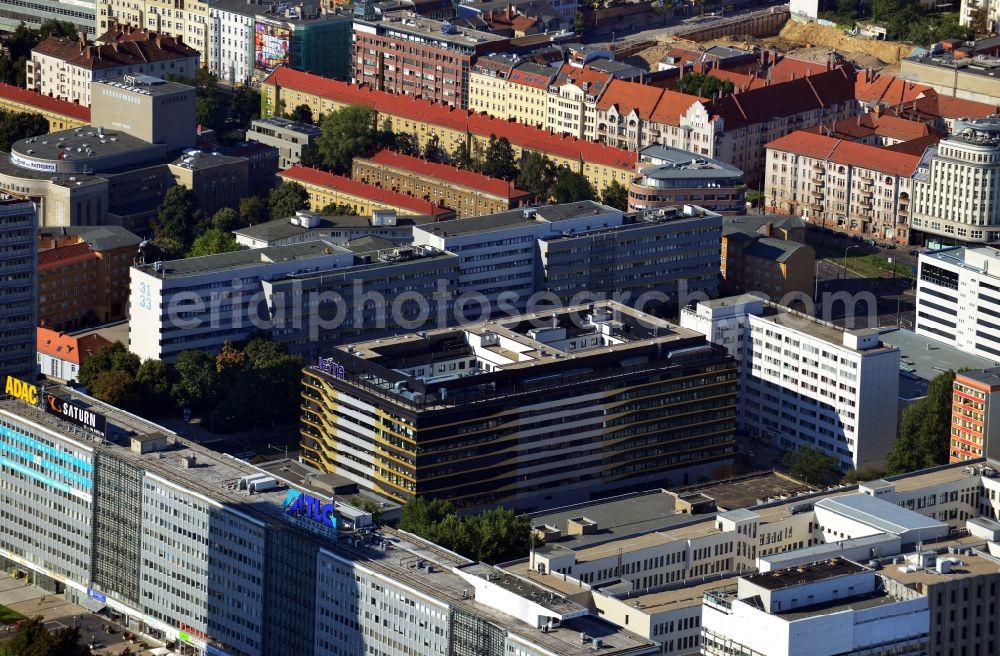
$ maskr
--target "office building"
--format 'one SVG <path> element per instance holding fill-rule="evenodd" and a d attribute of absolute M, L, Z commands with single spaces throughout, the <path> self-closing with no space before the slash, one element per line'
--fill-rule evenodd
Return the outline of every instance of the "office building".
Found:
<path fill-rule="evenodd" d="M 90 323 L 108 323 L 125 319 L 127 306 L 129 271 L 141 240 L 138 236 L 118 226 L 42 228 L 38 236 L 38 321 L 40 325 L 59 330 L 74 328 Z"/>
<path fill-rule="evenodd" d="M 644 304 L 647 311 L 682 305 L 691 298 L 717 294 L 721 216 L 692 205 L 644 218 L 587 200 L 575 203 L 542 206 L 425 225 L 414 228 L 414 243 L 463 254 L 460 271 L 462 291 L 481 293 L 492 305 L 501 300 L 523 310 L 530 296 L 539 291 L 555 295 L 564 304 L 577 304 L 593 298 L 617 298 L 623 302 Z"/>
<path fill-rule="evenodd" d="M 630 211 L 652 211 L 667 207 L 688 204 L 695 204 L 711 211 L 726 214 L 741 214 L 746 212 L 745 195 L 746 190 L 742 171 L 728 164 L 687 151 L 655 145 L 640 150 L 636 171 L 637 175 L 628 186 L 628 206 Z"/>
<path fill-rule="evenodd" d="M 786 450 L 809 447 L 836 458 L 842 470 L 882 466 L 897 433 L 896 412 L 885 412 L 897 404 L 900 352 L 882 343 L 877 329 L 847 330 L 772 302 L 748 295 L 702 302 L 681 311 L 681 325 L 706 336 L 710 341 L 724 346 L 740 365 L 739 423 L 742 429 L 761 437 Z"/>
<path fill-rule="evenodd" d="M 955 122 L 954 133 L 929 149 L 921 159 L 912 184 L 912 230 L 918 233 L 918 243 L 960 245 L 992 242 L 1000 239 L 1000 147 L 1000 115 L 986 118 Z"/>
<path fill-rule="evenodd" d="M 129 349 L 141 357 L 173 361 L 181 351 L 196 349 L 217 353 L 226 342 L 240 342 L 260 333 L 286 345 L 291 352 L 313 358 L 346 341 L 358 339 L 360 335 L 389 335 L 421 327 L 425 322 L 434 321 L 449 307 L 457 285 L 457 256 L 427 247 L 400 247 L 384 238 L 369 236 L 339 246 L 324 239 L 171 261 L 139 264 L 131 269 L 129 335 Z"/>
<path fill-rule="evenodd" d="M 76 382 L 80 369 L 87 360 L 103 347 L 112 345 L 112 342 L 97 334 L 91 334 L 80 336 L 69 335 L 39 325 L 37 329 L 37 363 L 39 373 L 48 378 L 64 382 Z"/>
<path fill-rule="evenodd" d="M 754 292 L 785 304 L 799 303 L 805 298 L 811 298 L 815 291 L 815 250 L 800 238 L 795 240 L 779 236 L 784 232 L 805 232 L 801 218 L 792 216 L 744 215 L 723 218 L 721 265 L 721 294 L 732 295 Z"/>
<path fill-rule="evenodd" d="M 913 179 L 920 165 L 923 146 L 917 154 L 833 137 L 808 131 L 795 131 L 767 144 L 766 173 L 764 184 L 764 203 L 768 211 L 801 215 L 812 223 L 869 238 L 908 244 L 910 239 L 913 188 L 918 183 Z"/>
<path fill-rule="evenodd" d="M 293 181 L 303 186 L 309 194 L 310 206 L 314 211 L 320 211 L 328 205 L 348 205 L 356 215 L 370 215 L 381 210 L 392 210 L 401 215 L 432 215 L 439 221 L 454 218 L 455 214 L 454 210 L 442 206 L 436 201 L 428 200 L 359 180 L 349 178 L 313 168 L 296 165 L 279 173 L 278 177 L 284 181 Z"/>
<path fill-rule="evenodd" d="M 536 507 L 573 499 L 577 500 L 689 477 L 726 475 L 731 465 L 735 411 L 735 368 L 731 359 L 696 334 L 612 301 L 580 306 L 348 345 L 329 351 L 328 358 L 305 370 L 301 440 L 303 462 L 344 476 L 391 499 L 403 500 L 418 496 L 447 499 L 460 508 L 495 506 Z M 649 408 L 672 404 L 670 413 L 649 413 Z M 381 435 L 374 443 L 363 435 Z M 620 401 L 638 399 L 623 407 Z M 521 417 L 512 423 L 502 417 Z"/>
<path fill-rule="evenodd" d="M 953 248 L 936 251 L 923 252 L 919 255 L 916 306 L 916 332 L 952 345 L 961 350 L 995 360 L 1000 359 L 1000 296 L 1000 268 L 1000 251 L 987 247 L 973 248 Z"/>
<path fill-rule="evenodd" d="M 82 0 L 73 4 L 68 4 L 59 0 L 33 0 L 29 2 L 10 3 L 0 6 L 0 30 L 7 32 L 13 32 L 23 22 L 28 28 L 39 29 L 43 23 L 49 20 L 57 20 L 72 23 L 80 30 L 91 36 L 95 35 L 95 4 L 90 0 Z"/>
<path fill-rule="evenodd" d="M 270 145 L 278 149 L 279 153 L 279 168 L 286 169 L 301 162 L 303 150 L 314 145 L 316 139 L 320 132 L 319 127 L 311 124 L 303 123 L 280 117 L 271 117 L 254 120 L 246 134 L 246 139 Z"/>
<path fill-rule="evenodd" d="M 995 395 L 1000 389 L 1000 370 L 992 368 L 983 370 L 961 371 L 955 375 L 953 386 L 951 422 L 950 459 L 952 463 L 978 459 L 985 456 L 995 459 L 1000 433 L 1000 411 L 992 407 L 1000 397 Z"/>
<path fill-rule="evenodd" d="M 91 103 L 91 82 L 116 78 L 126 75 L 149 75 L 157 77 L 175 76 L 193 79 L 199 69 L 201 53 L 173 37 L 128 25 L 112 25 L 106 34 L 102 34 L 100 46 L 82 39 L 50 36 L 32 49 L 31 56 L 26 65 L 27 88 L 48 96 L 89 107 Z"/>
<path fill-rule="evenodd" d="M 292 217 L 267 222 L 234 230 L 237 243 L 246 248 L 262 248 L 272 246 L 282 246 L 320 239 L 339 246 L 364 237 L 375 237 L 389 241 L 398 246 L 405 246 L 412 243 L 414 226 L 435 222 L 435 217 L 428 215 L 397 215 L 394 210 L 379 210 L 368 216 L 325 216 L 315 212 L 299 211 Z"/>
<path fill-rule="evenodd" d="M 534 193 L 519 188 L 512 182 L 461 169 L 451 165 L 441 164 L 383 149 L 369 158 L 356 157 L 353 161 L 352 179 L 382 187 L 434 202 L 443 207 L 453 209 L 459 219 L 504 211 L 528 204 L 534 197 Z"/>
<path fill-rule="evenodd" d="M 37 319 L 37 267 L 35 253 L 35 244 L 38 221 L 37 206 L 25 199 L 7 194 L 0 194 L 0 239 L 5 244 L 2 261 L 3 275 L 0 281 L 0 296 L 3 300 L 0 328 L 0 375 L 12 375 L 27 380 L 33 380 L 36 372 L 34 351 L 35 347 Z"/>
<path fill-rule="evenodd" d="M 240 200 L 252 193 L 249 183 L 249 161 L 242 157 L 226 155 L 216 152 L 204 152 L 191 149 L 167 166 L 176 184 L 191 190 L 196 198 L 198 206 L 206 217 L 210 217 L 223 207 L 238 208 Z"/>
<path fill-rule="evenodd" d="M 771 656 L 808 653 L 823 656 L 851 653 L 894 654 L 901 656 L 920 656 L 927 653 L 930 621 L 927 596 L 901 585 L 893 585 L 872 569 L 844 559 L 835 558 L 794 568 L 739 577 L 735 583 L 705 593 L 702 619 L 704 642 L 701 653 L 711 656 L 722 656 L 735 653 L 749 653 Z"/>
<path fill-rule="evenodd" d="M 970 53 L 966 50 L 940 48 L 941 44 L 933 44 L 929 49 L 918 51 L 900 60 L 900 78 L 930 88 L 943 96 L 995 106 L 1000 102 L 1000 87 L 993 75 L 1000 64 L 996 54 Z M 992 0 L 962 0 L 963 14 L 968 6 L 975 5 L 984 7 L 989 14 L 989 23 L 995 23 L 1000 6 Z"/>
<path fill-rule="evenodd" d="M 88 608 L 116 613 L 128 631 L 164 642 L 177 642 L 177 651 L 198 656 L 327 656 L 372 653 L 400 656 L 413 653 L 587 656 L 595 647 L 580 635 L 601 636 L 601 653 L 613 656 L 642 656 L 656 652 L 653 643 L 596 616 L 585 607 L 493 567 L 468 560 L 415 537 L 372 524 L 372 516 L 331 491 L 320 473 L 284 460 L 265 470 L 194 444 L 164 428 L 60 386 L 46 388 L 46 411 L 22 400 L 42 392 L 24 381 L 7 384 L 8 397 L 0 401 L 0 473 L 5 531 L 0 534 L 0 564 L 6 572 L 16 569 L 49 591 Z M 377 504 L 379 499 L 362 490 L 358 497 Z"/>
<path fill-rule="evenodd" d="M 435 21 L 413 13 L 395 12 L 374 20 L 356 19 L 354 25 L 353 80 L 393 94 L 418 95 L 425 99 L 464 109 L 468 107 L 469 81 L 470 68 L 479 55 L 509 50 L 509 39 L 485 32 L 458 26 L 450 21 Z M 403 52 L 411 56 L 404 58 Z"/>

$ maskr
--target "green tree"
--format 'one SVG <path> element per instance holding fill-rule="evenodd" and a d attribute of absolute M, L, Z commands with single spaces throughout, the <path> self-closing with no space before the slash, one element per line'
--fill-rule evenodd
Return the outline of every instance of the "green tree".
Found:
<path fill-rule="evenodd" d="M 376 130 L 374 110 L 368 107 L 350 105 L 324 115 L 320 123 L 320 133 L 315 141 L 321 160 L 326 167 L 338 174 L 350 174 L 353 157 L 364 157 L 372 155 L 379 146 Z"/>
<path fill-rule="evenodd" d="M 881 479 L 886 476 L 886 472 L 876 467 L 870 467 L 859 470 L 855 470 L 852 466 L 845 474 L 842 482 L 846 484 L 853 484 Z"/>
<path fill-rule="evenodd" d="M 211 355 L 202 351 L 188 350 L 180 353 L 174 363 L 174 369 L 176 373 L 176 380 L 171 389 L 171 395 L 179 408 L 190 408 L 193 412 L 198 413 L 210 407 L 216 395 L 216 382 L 217 378 L 215 360 Z"/>
<path fill-rule="evenodd" d="M 246 226 L 246 223 L 237 210 L 229 207 L 223 207 L 213 215 L 211 223 L 212 227 L 223 232 L 230 232 Z"/>
<path fill-rule="evenodd" d="M 420 152 L 419 143 L 415 135 L 407 133 L 397 133 L 395 136 L 395 143 L 394 150 L 404 155 L 415 157 L 420 156 Z"/>
<path fill-rule="evenodd" d="M 244 85 L 237 88 L 232 97 L 230 105 L 230 115 L 240 128 L 245 130 L 249 128 L 252 121 L 260 117 L 261 100 L 260 93 L 256 90 L 248 86 Z"/>
<path fill-rule="evenodd" d="M 592 186 L 585 176 L 564 166 L 557 168 L 556 181 L 551 190 L 552 198 L 558 203 L 565 203 L 595 199 L 596 193 Z"/>
<path fill-rule="evenodd" d="M 77 25 L 69 21 L 61 21 L 53 19 L 46 19 L 40 26 L 38 33 L 40 40 L 53 36 L 63 38 L 77 38 L 79 31 Z"/>
<path fill-rule="evenodd" d="M 174 410 L 175 406 L 171 397 L 171 390 L 175 380 L 174 372 L 171 366 L 159 360 L 148 359 L 142 362 L 135 375 L 135 381 L 139 391 L 143 411 L 152 416 L 162 415 Z"/>
<path fill-rule="evenodd" d="M 841 479 L 842 475 L 836 458 L 810 447 L 801 447 L 784 455 L 783 463 L 793 477 L 813 485 L 823 486 L 835 483 Z"/>
<path fill-rule="evenodd" d="M 12 112 L 0 109 L 0 150 L 9 152 L 13 143 L 19 140 L 49 133 L 48 121 L 41 114 L 29 112 Z"/>
<path fill-rule="evenodd" d="M 518 178 L 518 168 L 512 145 L 506 137 L 497 137 L 491 134 L 485 152 L 481 169 L 482 173 L 491 177 L 512 180 Z"/>
<path fill-rule="evenodd" d="M 476 170 L 477 167 L 467 142 L 463 141 L 457 145 L 454 151 L 451 155 L 451 160 L 454 165 L 465 170 Z"/>
<path fill-rule="evenodd" d="M 927 395 L 904 409 L 900 423 L 899 434 L 891 448 L 887 460 L 887 468 L 892 473 L 903 473 L 947 463 L 949 457 L 952 393 L 955 372 L 947 371 L 934 378 L 928 386 Z"/>
<path fill-rule="evenodd" d="M 152 224 L 155 240 L 159 246 L 173 255 L 178 256 L 189 247 L 193 239 L 195 228 L 202 220 L 203 216 L 196 197 L 193 191 L 183 186 L 178 185 L 169 189 L 165 195 L 159 207 L 157 218 Z"/>
<path fill-rule="evenodd" d="M 239 214 L 245 225 L 255 225 L 265 222 L 269 220 L 269 211 L 265 202 L 259 196 L 248 196 L 240 199 L 239 206 Z"/>
<path fill-rule="evenodd" d="M 628 204 L 628 194 L 627 189 L 616 180 L 613 180 L 604 190 L 601 195 L 601 202 L 606 205 L 623 211 L 627 210 Z"/>
<path fill-rule="evenodd" d="M 133 374 L 127 371 L 112 370 L 99 372 L 88 387 L 90 394 L 99 399 L 114 406 L 130 411 L 138 410 L 140 397 L 138 393 L 137 385 Z"/>
<path fill-rule="evenodd" d="M 217 228 L 213 227 L 207 230 L 194 239 L 192 245 L 187 254 L 187 257 L 195 257 L 211 255 L 239 250 L 240 247 L 232 233 L 223 231 Z"/>
<path fill-rule="evenodd" d="M 435 136 L 425 142 L 421 157 L 429 161 L 439 163 L 444 163 L 447 159 L 447 153 L 439 144 L 437 137 Z"/>
<path fill-rule="evenodd" d="M 551 190 L 555 182 L 557 169 L 554 163 L 546 155 L 533 151 L 527 151 L 522 161 L 520 173 L 517 179 L 518 187 L 531 191 L 537 195 L 539 201 L 544 202 L 548 200 L 551 194 Z"/>
<path fill-rule="evenodd" d="M 313 116 L 311 107 L 306 104 L 301 104 L 296 107 L 288 114 L 288 118 L 295 121 L 311 124 L 313 123 Z"/>
<path fill-rule="evenodd" d="M 354 207 L 348 204 L 336 203 L 331 203 L 324 206 L 319 213 L 326 216 L 355 216 L 357 213 Z"/>
<path fill-rule="evenodd" d="M 85 645 L 81 644 L 81 637 L 78 628 L 61 628 L 51 632 L 46 629 L 41 616 L 23 620 L 13 637 L 0 644 L 0 656 L 89 656 L 90 651 Z"/>
<path fill-rule="evenodd" d="M 78 379 L 81 384 L 89 388 L 93 386 L 98 376 L 104 372 L 124 372 L 134 379 L 139 370 L 141 362 L 138 356 L 130 352 L 122 342 L 117 341 L 112 344 L 103 347 L 84 361 L 78 374 Z"/>
<path fill-rule="evenodd" d="M 587 22 L 585 14 L 581 11 L 577 11 L 574 18 L 573 25 L 573 31 L 579 36 L 583 37 L 587 35 Z"/>
<path fill-rule="evenodd" d="M 417 497 L 406 502 L 402 508 L 399 529 L 419 535 L 424 535 L 430 527 L 438 523 L 446 517 L 454 514 L 454 510 L 450 502 L 440 499 L 428 500 L 422 497 Z"/>
<path fill-rule="evenodd" d="M 734 89 L 733 83 L 728 80 L 722 80 L 711 75 L 697 72 L 686 73 L 678 82 L 677 90 L 681 92 L 706 98 L 714 97 L 717 94 L 727 95 L 732 93 Z"/>
<path fill-rule="evenodd" d="M 418 535 L 470 558 L 493 564 L 523 557 L 528 551 L 531 538 L 531 519 L 526 515 L 517 515 L 509 509 L 499 508 L 459 518 L 450 503 L 442 499 L 426 500 L 420 496 L 406 502 L 403 507 L 399 528 Z"/>
<path fill-rule="evenodd" d="M 309 208 L 309 195 L 306 189 L 299 183 L 292 181 L 285 181 L 270 191 L 268 203 L 271 220 L 283 219 L 293 216 L 297 211 Z"/>

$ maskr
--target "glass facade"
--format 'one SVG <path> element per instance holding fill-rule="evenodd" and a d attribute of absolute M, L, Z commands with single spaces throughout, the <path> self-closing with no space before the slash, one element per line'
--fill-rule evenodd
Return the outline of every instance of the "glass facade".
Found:
<path fill-rule="evenodd" d="M 133 465 L 109 454 L 102 454 L 98 457 L 95 479 L 93 575 L 93 582 L 95 588 L 128 604 L 137 606 L 139 602 L 140 542 L 142 494 L 142 471 Z"/>

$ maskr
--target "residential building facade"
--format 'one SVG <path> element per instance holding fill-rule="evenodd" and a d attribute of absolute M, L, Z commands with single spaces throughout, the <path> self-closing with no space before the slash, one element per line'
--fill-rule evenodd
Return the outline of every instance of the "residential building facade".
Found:
<path fill-rule="evenodd" d="M 529 203 L 535 196 L 530 192 L 516 187 L 515 183 L 460 169 L 450 165 L 436 163 L 388 150 L 383 150 L 367 158 L 353 158 L 352 179 L 420 198 L 454 210 L 458 218 L 491 214 L 515 208 Z"/>
<path fill-rule="evenodd" d="M 953 385 L 952 400 L 950 454 L 950 463 L 980 459 L 985 456 L 993 457 L 998 447 L 996 441 L 991 441 L 991 437 L 999 434 L 1000 412 L 995 406 L 1000 398 L 997 394 L 1000 390 L 1000 370 L 994 369 L 963 371 L 956 373 Z"/>
<path fill-rule="evenodd" d="M 202 66 L 211 66 L 211 54 L 209 32 L 209 3 L 204 0 L 191 0 L 180 6 L 158 0 L 96 0 L 96 25 L 98 34 L 103 34 L 113 28 L 115 24 L 127 24 L 147 29 L 152 32 L 171 35 L 200 53 Z"/>
<path fill-rule="evenodd" d="M 209 47 L 208 68 L 224 84 L 231 86 L 250 84 L 254 77 L 255 59 L 255 34 L 256 14 L 263 8 L 259 5 L 241 0 L 213 0 L 208 7 L 209 16 L 208 31 Z"/>
<path fill-rule="evenodd" d="M 714 343 L 723 345 L 740 364 L 740 428 L 769 440 L 782 449 L 812 448 L 837 459 L 842 470 L 882 466 L 897 433 L 897 413 L 885 411 L 898 403 L 900 349 L 884 346 L 876 329 L 847 330 L 758 297 L 748 295 L 701 302 L 694 308 L 681 310 L 681 326 L 697 331 Z"/>
<path fill-rule="evenodd" d="M 37 363 L 39 373 L 48 378 L 66 382 L 76 382 L 81 366 L 100 349 L 113 343 L 97 334 L 78 337 L 40 326 L 37 329 Z"/>
<path fill-rule="evenodd" d="M 721 294 L 728 295 L 759 293 L 784 305 L 799 304 L 806 298 L 811 298 L 815 292 L 815 250 L 801 238 L 797 240 L 781 236 L 783 225 L 801 223 L 799 217 L 749 216 L 725 217 L 723 221 L 721 263 Z M 804 233 L 804 228 L 797 229 Z"/>
<path fill-rule="evenodd" d="M 767 144 L 766 178 L 764 182 L 764 202 L 768 211 L 801 215 L 813 223 L 839 231 L 848 232 L 870 238 L 906 244 L 910 242 L 911 216 L 914 189 L 918 184 L 914 177 L 921 162 L 921 156 L 798 130 Z"/>
<path fill-rule="evenodd" d="M 2 263 L 4 274 L 0 282 L 0 295 L 3 299 L 3 322 L 0 331 L 0 375 L 10 375 L 26 380 L 34 380 L 36 370 L 34 353 L 37 321 L 37 266 L 35 254 L 35 244 L 38 221 L 37 208 L 35 204 L 23 198 L 0 192 L 0 237 L 5 245 Z"/>
<path fill-rule="evenodd" d="M 323 470 L 338 473 L 391 498 L 403 500 L 418 496 L 449 499 L 460 509 L 498 505 L 525 507 L 607 494 L 686 474 L 721 475 L 728 471 L 732 449 L 735 391 L 734 363 L 719 349 L 707 345 L 702 337 L 658 319 L 647 319 L 654 327 L 638 328 L 643 314 L 611 301 L 531 315 L 515 315 L 509 319 L 355 344 L 335 349 L 327 360 L 305 370 L 301 440 L 304 461 Z M 675 412 L 651 420 L 645 408 L 678 402 Z M 572 312 L 585 313 L 583 321 L 573 322 Z M 641 399 L 625 407 L 618 403 L 627 398 Z M 678 412 L 688 417 L 683 423 L 672 419 Z M 630 393 L 639 384 L 645 391 L 637 395 Z M 504 417 L 522 417 L 512 425 Z M 530 328 L 535 319 L 546 327 Z M 374 444 L 366 435 L 381 435 Z M 632 426 L 642 418 L 643 428 Z"/>

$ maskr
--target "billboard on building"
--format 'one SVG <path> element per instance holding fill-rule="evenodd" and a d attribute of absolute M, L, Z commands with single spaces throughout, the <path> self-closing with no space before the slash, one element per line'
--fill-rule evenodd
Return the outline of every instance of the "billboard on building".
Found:
<path fill-rule="evenodd" d="M 290 50 L 291 30 L 282 27 L 256 21 L 255 26 L 254 52 L 256 69 L 269 72 L 280 65 L 290 63 Z"/>

